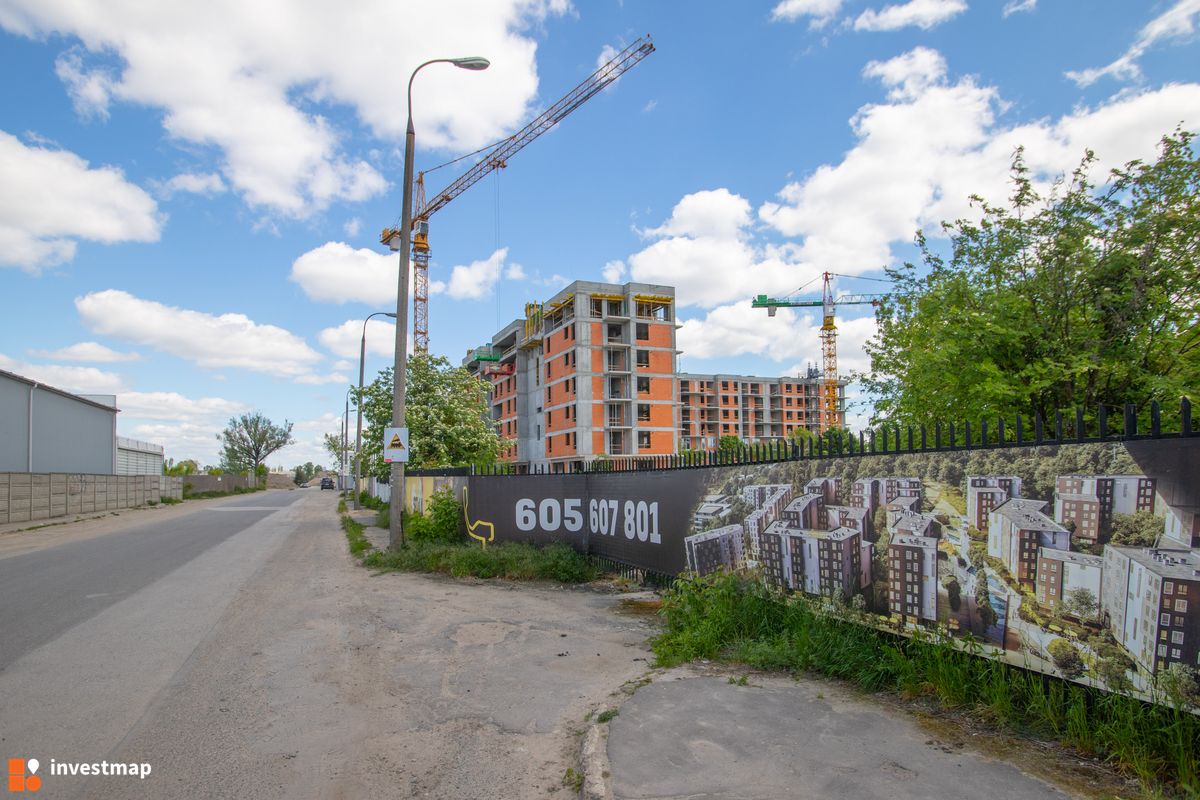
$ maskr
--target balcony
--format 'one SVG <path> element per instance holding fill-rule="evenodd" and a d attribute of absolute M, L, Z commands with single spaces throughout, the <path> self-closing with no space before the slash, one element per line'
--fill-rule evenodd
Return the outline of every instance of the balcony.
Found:
<path fill-rule="evenodd" d="M 621 352 L 607 351 L 606 362 L 606 372 L 612 372 L 627 373 L 631 371 L 629 365 L 629 361 L 625 352 Z"/>
<path fill-rule="evenodd" d="M 605 387 L 605 399 L 610 400 L 631 400 L 630 387 L 628 383 L 611 381 Z"/>

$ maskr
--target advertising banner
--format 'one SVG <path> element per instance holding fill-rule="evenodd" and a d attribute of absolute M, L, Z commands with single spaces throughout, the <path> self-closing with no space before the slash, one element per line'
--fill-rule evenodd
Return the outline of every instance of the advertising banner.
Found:
<path fill-rule="evenodd" d="M 478 541 L 566 542 L 578 550 L 666 574 L 745 570 L 785 593 L 804 593 L 860 612 L 865 623 L 907 634 L 922 631 L 982 641 L 985 655 L 1064 678 L 1150 697 L 1159 680 L 1181 687 L 1200 686 L 1200 458 L 1200 439 L 1180 438 L 1128 442 L 861 455 L 696 469 L 470 478 L 466 523 Z"/>

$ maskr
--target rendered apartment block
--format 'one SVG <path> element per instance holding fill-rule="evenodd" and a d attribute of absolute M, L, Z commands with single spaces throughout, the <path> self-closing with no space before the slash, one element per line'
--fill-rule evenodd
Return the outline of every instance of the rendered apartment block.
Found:
<path fill-rule="evenodd" d="M 900 534 L 893 537 L 890 541 L 888 549 L 888 588 L 889 606 L 891 613 L 915 622 L 937 622 L 937 538 L 916 535 Z"/>
<path fill-rule="evenodd" d="M 623 285 L 576 281 L 544 303 L 528 303 L 525 318 L 509 324 L 463 361 L 467 369 L 492 383 L 492 415 L 502 436 L 514 443 L 502 457 L 522 470 L 575 471 L 597 457 L 643 459 L 677 453 L 676 355 L 673 287 L 629 282 Z"/>
<path fill-rule="evenodd" d="M 892 532 L 897 535 L 903 535 L 925 537 L 936 540 L 940 538 L 940 526 L 934 514 L 914 513 L 910 512 L 899 518 Z"/>
<path fill-rule="evenodd" d="M 1019 498 L 1021 494 L 1021 478 L 1017 476 L 967 476 L 966 481 L 967 521 L 969 525 L 981 531 L 988 531 L 990 511 L 1011 498 Z"/>
<path fill-rule="evenodd" d="M 714 524 L 726 520 L 732 509 L 732 505 L 727 497 L 719 495 L 709 495 L 704 498 L 694 513 L 693 520 L 694 526 L 698 529 L 708 528 Z"/>
<path fill-rule="evenodd" d="M 743 565 L 744 553 L 744 531 L 742 525 L 734 524 L 689 536 L 684 539 L 686 549 L 688 569 L 700 575 L 704 575 L 722 569 L 737 569 Z"/>
<path fill-rule="evenodd" d="M 804 489 L 805 493 L 814 493 L 822 495 L 827 505 L 832 505 L 837 503 L 842 491 L 842 479 L 839 477 L 818 477 L 806 482 Z"/>
<path fill-rule="evenodd" d="M 819 372 L 810 369 L 804 377 L 760 377 L 756 376 L 682 373 L 678 375 L 679 437 L 684 448 L 714 450 L 721 436 L 733 436 L 750 443 L 782 441 L 800 429 L 818 432 L 822 429 L 819 394 L 822 381 Z M 844 427 L 845 381 L 839 381 L 838 427 Z"/>
<path fill-rule="evenodd" d="M 750 502 L 754 509 L 743 522 L 749 552 L 748 557 L 756 563 L 761 559 L 760 549 L 762 532 L 772 523 L 778 519 L 792 500 L 792 490 L 790 485 L 784 484 L 769 485 L 761 484 L 748 486 L 743 489 L 743 498 Z"/>
<path fill-rule="evenodd" d="M 786 520 L 780 519 L 769 526 L 762 535 L 762 564 L 765 577 L 770 584 L 812 595 L 833 596 L 846 600 L 871 584 L 871 545 L 863 540 L 858 532 L 848 528 L 839 528 L 829 531 L 791 528 Z"/>
<path fill-rule="evenodd" d="M 1013 577 L 1023 587 L 1033 590 L 1036 586 L 1039 553 L 1044 548 L 1062 550 L 1070 550 L 1071 536 L 1069 531 L 1042 513 L 1046 505 L 1044 501 L 1014 498 L 1008 500 L 990 511 L 988 527 L 988 555 L 1001 560 Z"/>
<path fill-rule="evenodd" d="M 1139 512 L 1153 512 L 1155 502 L 1155 479 L 1142 476 L 1121 475 L 1115 476 L 1089 476 L 1069 475 L 1057 477 L 1056 483 L 1054 519 L 1065 525 L 1072 522 L 1074 539 L 1082 544 L 1094 544 L 1110 531 L 1113 513 L 1133 514 Z"/>
<path fill-rule="evenodd" d="M 826 527 L 831 528 L 844 527 L 856 530 L 865 540 L 874 542 L 877 537 L 874 532 L 872 522 L 868 516 L 866 509 L 848 506 L 829 505 L 825 507 L 827 521 Z"/>
<path fill-rule="evenodd" d="M 854 507 L 867 509 L 869 516 L 873 517 L 875 510 L 879 506 L 877 486 L 880 479 L 867 477 L 856 480 L 851 486 L 850 505 Z"/>
<path fill-rule="evenodd" d="M 1195 668 L 1200 660 L 1200 549 L 1133 548 L 1107 545 L 1105 549 L 1100 602 L 1102 617 L 1112 634 L 1143 670 L 1153 675 L 1176 663 Z"/>
<path fill-rule="evenodd" d="M 1064 600 L 1070 599 L 1071 593 L 1079 589 L 1087 589 L 1099 603 L 1103 564 L 1104 559 L 1100 556 L 1070 551 L 1044 548 L 1039 551 L 1035 592 L 1038 603 L 1053 611 L 1058 611 Z"/>
<path fill-rule="evenodd" d="M 893 532 L 896 525 L 903 517 L 920 512 L 921 499 L 917 497 L 899 497 L 885 505 L 886 526 L 889 532 Z"/>
<path fill-rule="evenodd" d="M 794 529 L 819 529 L 823 530 L 827 528 L 828 518 L 823 496 L 818 494 L 804 494 L 790 502 L 783 510 L 781 516 L 788 526 Z"/>
<path fill-rule="evenodd" d="M 1200 506 L 1169 506 L 1165 515 L 1164 542 L 1167 546 L 1179 546 L 1185 548 L 1200 548 Z"/>

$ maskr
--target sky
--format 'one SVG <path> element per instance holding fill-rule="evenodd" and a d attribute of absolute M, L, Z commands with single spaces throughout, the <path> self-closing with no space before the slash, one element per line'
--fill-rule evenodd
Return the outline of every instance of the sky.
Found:
<path fill-rule="evenodd" d="M 407 79 L 418 64 L 433 58 L 484 56 L 492 67 L 476 73 L 437 63 L 422 70 L 412 87 L 417 170 L 429 170 L 513 134 L 637 37 L 651 34 L 657 51 L 431 218 L 430 350 L 459 363 L 467 350 L 572 280 L 642 281 L 676 286 L 681 371 L 792 375 L 819 360 L 819 319 L 787 308 L 772 319 L 749 305 L 755 294 L 812 296 L 824 271 L 835 272 L 839 293 L 886 292 L 882 269 L 916 259 L 915 232 L 944 247 L 941 222 L 975 215 L 971 194 L 1003 202 L 1012 155 L 1019 146 L 1044 192 L 1090 148 L 1097 155 L 1095 178 L 1134 158 L 1153 159 L 1159 139 L 1179 127 L 1200 131 L 1200 0 L 773 0 L 730 3 L 633 0 L 479 0 L 320 2 L 0 0 L 0 153 L 0 367 L 72 392 L 118 395 L 118 433 L 163 444 L 168 458 L 218 462 L 218 434 L 232 416 L 253 410 L 293 423 L 296 443 L 270 457 L 271 466 L 329 462 L 321 434 L 339 430 L 348 388 L 357 382 L 359 342 L 368 313 L 394 310 L 399 258 L 379 244 L 379 230 L 400 223 Z M 862 346 L 875 331 L 870 305 L 845 305 L 838 310 L 840 367 L 844 373 L 870 368 Z M 393 329 L 385 316 L 367 325 L 367 380 L 392 362 Z M 469 158 L 426 175 L 430 197 L 471 165 Z M 854 388 L 848 417 L 853 426 L 870 416 L 870 400 Z"/>

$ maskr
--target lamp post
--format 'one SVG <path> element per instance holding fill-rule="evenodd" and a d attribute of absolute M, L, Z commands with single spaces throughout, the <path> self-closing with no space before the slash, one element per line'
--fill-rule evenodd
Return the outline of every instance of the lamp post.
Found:
<path fill-rule="evenodd" d="M 349 399 L 350 395 L 353 391 L 353 386 L 347 389 L 345 397 L 345 408 L 343 418 L 343 428 L 342 451 L 339 466 L 339 478 L 342 484 L 341 489 L 344 493 L 346 487 L 345 485 L 349 476 L 346 473 L 346 454 L 348 450 L 349 408 Z"/>
<path fill-rule="evenodd" d="M 379 315 L 385 316 L 395 319 L 397 314 L 390 312 L 374 312 L 366 317 L 364 321 L 360 349 L 360 364 L 357 403 L 356 401 L 357 411 L 356 443 L 354 465 L 354 509 L 359 510 L 361 462 L 362 400 L 364 383 L 365 345 L 365 337 L 367 324 L 372 317 Z"/>
<path fill-rule="evenodd" d="M 460 68 L 476 71 L 485 69 L 491 64 L 487 59 L 479 57 L 433 59 L 420 64 L 410 76 L 407 93 L 408 107 L 404 162 L 402 212 L 397 300 L 392 426 L 405 427 L 405 391 L 407 365 L 408 287 L 412 217 L 412 195 L 415 137 L 412 115 L 411 92 L 413 81 L 420 70 L 433 63 L 450 63 Z M 404 463 L 392 461 L 390 473 L 389 549 L 397 549 L 404 544 L 402 517 L 404 493 Z"/>

